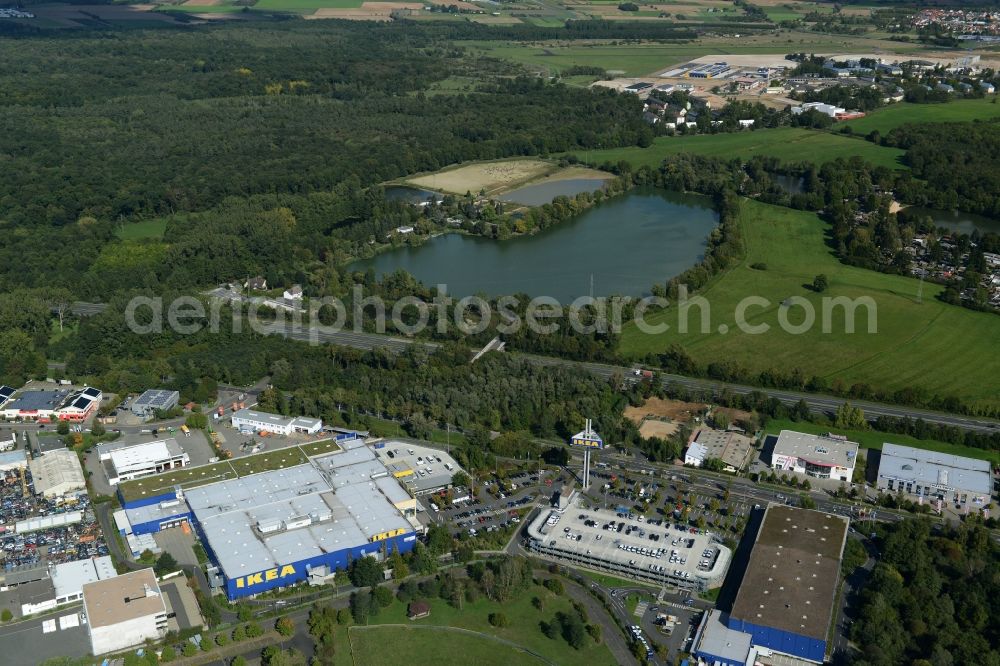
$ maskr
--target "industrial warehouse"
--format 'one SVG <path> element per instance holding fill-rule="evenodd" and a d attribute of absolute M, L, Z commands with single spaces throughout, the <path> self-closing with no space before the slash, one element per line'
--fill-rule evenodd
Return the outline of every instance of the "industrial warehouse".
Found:
<path fill-rule="evenodd" d="M 751 643 L 760 651 L 769 650 L 813 662 L 823 663 L 840 570 L 840 564 L 847 535 L 848 519 L 840 516 L 781 505 L 771 505 L 767 509 L 751 553 L 748 565 L 726 625 L 731 630 L 750 635 Z M 704 658 L 714 657 L 717 663 L 740 663 L 736 659 L 719 661 L 720 641 L 710 640 Z M 745 655 L 742 645 L 738 652 Z"/>
<path fill-rule="evenodd" d="M 721 586 L 732 559 L 732 552 L 711 534 L 677 528 L 667 523 L 651 523 L 607 510 L 583 509 L 572 500 L 564 510 L 553 509 L 541 512 L 528 526 L 529 546 L 532 551 L 588 567 L 684 590 L 703 591 Z"/>
<path fill-rule="evenodd" d="M 231 418 L 232 426 L 242 432 L 268 432 L 283 435 L 289 435 L 293 433 L 312 434 L 319 433 L 323 428 L 322 420 L 303 416 L 295 417 L 289 417 L 243 408 L 233 414 Z"/>
<path fill-rule="evenodd" d="M 119 490 L 132 533 L 147 534 L 188 522 L 194 527 L 213 563 L 208 572 L 214 585 L 224 590 L 230 600 L 301 582 L 322 583 L 339 569 L 346 569 L 350 560 L 367 555 L 381 557 L 395 549 L 405 553 L 413 548 L 420 525 L 415 520 L 416 502 L 359 437 L 339 437 L 341 451 L 310 457 L 306 462 L 188 488 L 176 488 L 138 499 L 129 499 Z M 200 468 L 190 468 L 186 471 L 196 473 Z"/>
<path fill-rule="evenodd" d="M 970 505 L 983 506 L 989 503 L 992 487 L 990 462 L 955 455 L 930 451 L 885 442 L 880 455 L 877 480 L 878 491 L 906 494 L 918 499 L 931 499 L 941 502 L 951 502 L 957 505 Z"/>
<path fill-rule="evenodd" d="M 113 485 L 133 479 L 156 474 L 188 465 L 190 461 L 189 456 L 174 439 L 170 439 L 134 444 L 115 442 L 98 445 L 98 456 L 104 467 L 109 483 Z"/>

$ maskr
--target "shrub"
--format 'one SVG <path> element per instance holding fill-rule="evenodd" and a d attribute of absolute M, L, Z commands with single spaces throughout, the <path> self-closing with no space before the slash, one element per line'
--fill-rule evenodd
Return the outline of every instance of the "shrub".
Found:
<path fill-rule="evenodd" d="M 494 627 L 500 628 L 508 626 L 508 620 L 505 614 L 501 612 L 495 612 L 489 614 L 488 619 L 489 623 Z"/>

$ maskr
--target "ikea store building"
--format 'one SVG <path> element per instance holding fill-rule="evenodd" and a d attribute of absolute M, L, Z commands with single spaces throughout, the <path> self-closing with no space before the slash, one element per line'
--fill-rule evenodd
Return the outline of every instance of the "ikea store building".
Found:
<path fill-rule="evenodd" d="M 414 519 L 416 503 L 360 438 L 341 439 L 341 451 L 311 458 L 307 463 L 218 482 L 131 501 L 121 498 L 134 534 L 148 534 L 189 521 L 198 534 L 214 566 L 210 570 L 231 600 L 304 581 L 319 583 L 339 569 L 346 569 L 352 558 L 413 550 L 419 525 Z"/>

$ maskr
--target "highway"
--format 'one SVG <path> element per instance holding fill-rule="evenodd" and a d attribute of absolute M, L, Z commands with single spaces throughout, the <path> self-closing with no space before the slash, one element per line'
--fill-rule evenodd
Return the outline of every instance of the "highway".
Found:
<path fill-rule="evenodd" d="M 759 392 L 792 406 L 803 399 L 812 411 L 832 413 L 846 401 L 862 409 L 869 421 L 881 416 L 924 420 L 929 423 L 951 426 L 973 431 L 990 433 L 1000 431 L 1000 421 L 979 417 L 966 416 L 860 400 L 848 400 L 826 395 L 742 385 L 670 374 L 661 374 L 665 386 L 679 386 L 690 390 L 716 392 L 726 391 L 740 395 Z M 284 322 L 277 322 L 257 327 L 258 333 L 279 335 L 298 341 L 331 344 L 365 350 L 384 348 L 397 353 L 416 345 L 430 351 L 440 348 L 440 343 L 362 332 L 348 331 L 317 325 L 294 327 Z M 632 367 L 578 361 L 514 352 L 506 352 L 540 365 L 571 367 L 582 369 L 607 380 L 618 373 L 626 382 L 635 380 Z M 75 303 L 72 310 L 81 316 L 103 311 L 105 304 Z M 480 349 L 470 349 L 472 355 Z"/>
<path fill-rule="evenodd" d="M 664 386 L 674 385 L 693 390 L 719 392 L 726 390 L 734 394 L 744 395 L 756 391 L 777 399 L 787 405 L 793 405 L 804 399 L 812 411 L 832 413 L 845 402 L 861 408 L 870 420 L 882 416 L 917 419 L 932 423 L 952 426 L 979 432 L 995 432 L 1000 429 L 1000 422 L 985 418 L 956 415 L 901 406 L 888 405 L 867 401 L 849 400 L 817 394 L 748 386 L 668 374 L 662 374 Z M 384 347 L 396 353 L 417 344 L 431 351 L 440 347 L 439 343 L 413 340 L 385 335 L 348 331 L 337 331 L 320 327 L 303 330 L 289 330 L 288 325 L 278 324 L 271 328 L 272 333 L 303 341 L 315 341 L 367 350 Z M 585 370 L 607 380 L 617 374 L 627 381 L 634 380 L 632 367 L 569 360 L 515 352 L 506 352 L 540 365 L 574 367 Z"/>

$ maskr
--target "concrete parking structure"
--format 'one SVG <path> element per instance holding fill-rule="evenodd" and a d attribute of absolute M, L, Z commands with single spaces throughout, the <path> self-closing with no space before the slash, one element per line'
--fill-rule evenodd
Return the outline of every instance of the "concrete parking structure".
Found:
<path fill-rule="evenodd" d="M 529 547 L 535 552 L 620 575 L 688 590 L 702 591 L 721 586 L 733 554 L 714 535 L 666 523 L 651 523 L 606 510 L 580 508 L 579 503 L 573 503 L 563 512 L 553 509 L 543 511 L 528 525 Z"/>

